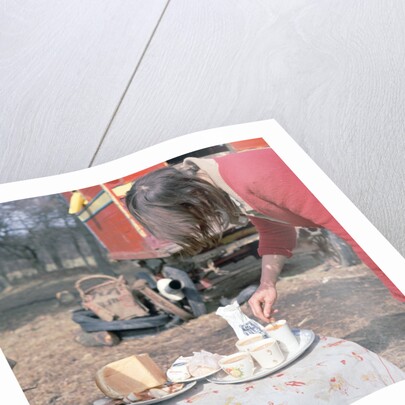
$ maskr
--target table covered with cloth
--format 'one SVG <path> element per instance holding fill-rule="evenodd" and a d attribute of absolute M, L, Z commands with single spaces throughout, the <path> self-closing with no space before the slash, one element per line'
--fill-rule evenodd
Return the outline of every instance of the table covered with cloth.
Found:
<path fill-rule="evenodd" d="M 405 379 L 405 372 L 381 357 L 356 343 L 345 340 L 321 336 L 316 338 L 308 350 L 299 358 L 284 368 L 266 377 L 249 382 L 234 384 L 215 384 L 202 379 L 193 388 L 176 397 L 164 401 L 165 405 L 207 404 L 218 405 L 279 405 L 306 404 L 310 405 L 321 404 L 349 404 L 369 394 L 394 383 Z"/>

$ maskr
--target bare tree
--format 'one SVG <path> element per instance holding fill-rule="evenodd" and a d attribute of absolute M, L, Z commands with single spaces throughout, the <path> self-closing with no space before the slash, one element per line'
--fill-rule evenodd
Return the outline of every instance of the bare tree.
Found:
<path fill-rule="evenodd" d="M 113 274 L 107 257 L 101 245 L 84 225 L 74 216 L 69 215 L 66 202 L 58 195 L 48 196 L 16 201 L 0 205 L 0 283 L 7 287 L 9 280 L 9 274 L 22 268 L 27 267 L 33 268 L 39 275 L 52 270 L 60 271 L 72 266 L 65 263 L 82 263 L 90 270 L 109 274 Z"/>

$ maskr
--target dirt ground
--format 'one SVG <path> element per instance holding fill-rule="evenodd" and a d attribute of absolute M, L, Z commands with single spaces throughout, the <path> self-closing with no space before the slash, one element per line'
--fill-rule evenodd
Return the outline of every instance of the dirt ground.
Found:
<path fill-rule="evenodd" d="M 51 279 L 33 283 L 30 289 L 17 288 L 0 296 L 0 340 L 2 349 L 6 356 L 17 361 L 14 371 L 31 405 L 87 405 L 103 396 L 94 383 L 94 376 L 97 370 L 109 362 L 134 354 L 147 353 L 165 370 L 179 355 L 191 355 L 193 351 L 206 350 L 222 354 L 229 354 L 235 351 L 236 336 L 230 326 L 221 318 L 212 313 L 165 331 L 150 336 L 124 341 L 113 347 L 84 347 L 74 341 L 74 337 L 80 327 L 71 320 L 71 311 L 78 307 L 77 303 L 64 307 L 53 298 L 55 292 L 67 288 L 71 290 L 75 280 L 81 275 L 79 271 L 63 279 Z M 381 355 L 405 371 L 405 320 L 404 305 L 394 300 L 372 272 L 362 265 L 345 268 L 332 268 L 322 265 L 314 266 L 303 266 L 303 257 L 298 257 L 289 262 L 278 285 L 279 298 L 277 304 L 279 311 L 278 318 L 286 318 L 291 326 L 314 330 L 318 334 L 343 338 L 356 342 Z M 247 304 L 241 306 L 247 315 L 252 316 Z M 228 296 L 233 296 L 237 293 L 231 291 Z"/>

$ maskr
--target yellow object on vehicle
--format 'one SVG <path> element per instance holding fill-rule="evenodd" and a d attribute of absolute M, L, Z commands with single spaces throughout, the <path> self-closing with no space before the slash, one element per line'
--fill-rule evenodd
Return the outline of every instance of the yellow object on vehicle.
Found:
<path fill-rule="evenodd" d="M 80 192 L 77 191 L 73 191 L 70 199 L 69 210 L 69 214 L 75 214 L 81 211 L 87 203 L 87 201 Z"/>

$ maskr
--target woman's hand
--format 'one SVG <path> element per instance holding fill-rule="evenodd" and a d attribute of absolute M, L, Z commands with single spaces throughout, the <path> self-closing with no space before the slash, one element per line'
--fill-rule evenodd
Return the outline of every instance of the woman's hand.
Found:
<path fill-rule="evenodd" d="M 272 283 L 261 283 L 256 291 L 249 300 L 248 302 L 250 306 L 255 317 L 266 323 L 274 321 L 275 320 L 270 316 L 278 310 L 273 310 L 273 306 L 277 298 L 277 291 L 275 285 Z"/>
<path fill-rule="evenodd" d="M 286 257 L 279 255 L 264 255 L 262 259 L 262 269 L 260 285 L 256 291 L 248 301 L 254 315 L 262 321 L 268 323 L 275 320 L 270 316 L 278 311 L 273 309 L 273 306 L 277 298 L 276 282 L 283 266 L 286 260 Z"/>

